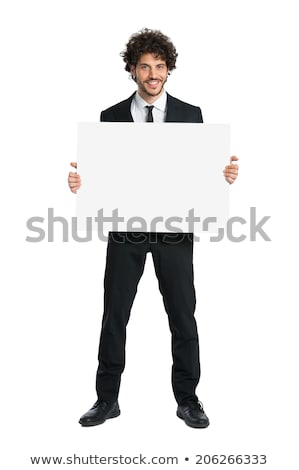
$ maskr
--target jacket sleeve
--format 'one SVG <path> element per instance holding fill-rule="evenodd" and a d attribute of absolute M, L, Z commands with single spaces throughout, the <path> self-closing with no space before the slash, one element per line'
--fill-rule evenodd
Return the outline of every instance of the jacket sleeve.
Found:
<path fill-rule="evenodd" d="M 203 123 L 203 119 L 201 110 L 198 106 L 197 110 L 198 108 L 198 121 L 196 122 Z"/>
<path fill-rule="evenodd" d="M 116 120 L 114 119 L 111 110 L 109 113 L 109 110 L 104 110 L 106 111 L 102 111 L 100 117 L 100 121 L 103 122 L 112 122 Z"/>

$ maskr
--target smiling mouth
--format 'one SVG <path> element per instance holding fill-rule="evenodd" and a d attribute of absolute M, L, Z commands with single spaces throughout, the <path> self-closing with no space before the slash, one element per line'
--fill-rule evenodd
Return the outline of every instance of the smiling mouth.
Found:
<path fill-rule="evenodd" d="M 156 87 L 160 82 L 160 80 L 150 80 L 145 82 L 151 87 Z"/>

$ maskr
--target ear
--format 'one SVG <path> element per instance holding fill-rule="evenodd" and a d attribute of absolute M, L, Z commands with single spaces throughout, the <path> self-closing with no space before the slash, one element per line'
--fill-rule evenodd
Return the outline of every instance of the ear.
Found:
<path fill-rule="evenodd" d="M 132 79 L 135 80 L 136 76 L 136 69 L 132 64 L 130 67 L 130 71 Z"/>

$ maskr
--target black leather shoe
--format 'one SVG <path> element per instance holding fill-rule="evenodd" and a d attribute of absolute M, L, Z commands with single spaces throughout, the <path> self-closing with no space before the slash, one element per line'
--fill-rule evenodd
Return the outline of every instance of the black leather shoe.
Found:
<path fill-rule="evenodd" d="M 205 413 L 203 409 L 202 403 L 198 402 L 191 402 L 191 401 L 177 407 L 177 416 L 185 421 L 188 426 L 195 428 L 205 428 L 209 426 L 209 420 Z"/>
<path fill-rule="evenodd" d="M 83 426 L 93 426 L 98 425 L 104 423 L 107 419 L 116 417 L 120 415 L 120 411 L 118 401 L 112 403 L 108 403 L 104 401 L 97 401 L 90 410 L 86 413 L 80 418 L 79 423 Z"/>

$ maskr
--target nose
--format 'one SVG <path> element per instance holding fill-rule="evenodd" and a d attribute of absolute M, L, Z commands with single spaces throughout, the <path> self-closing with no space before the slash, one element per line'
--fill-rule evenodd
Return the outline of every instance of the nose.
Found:
<path fill-rule="evenodd" d="M 156 77 L 154 72 L 150 72 L 149 75 L 149 80 L 158 80 L 158 77 Z"/>
<path fill-rule="evenodd" d="M 154 80 L 158 79 L 155 75 L 155 71 L 152 67 L 151 69 L 150 67 L 148 76 L 150 80 Z"/>

